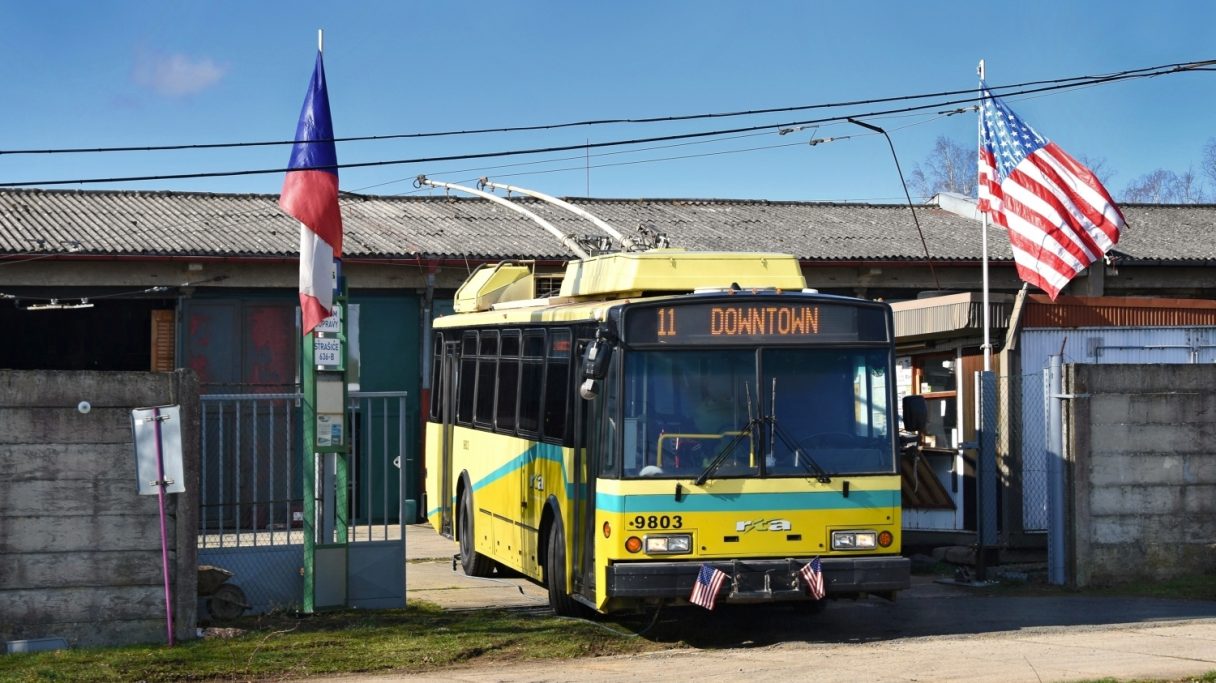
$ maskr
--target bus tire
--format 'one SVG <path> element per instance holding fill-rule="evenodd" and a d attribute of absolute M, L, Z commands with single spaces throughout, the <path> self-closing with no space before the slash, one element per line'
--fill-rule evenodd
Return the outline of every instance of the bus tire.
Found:
<path fill-rule="evenodd" d="M 490 576 L 494 565 L 493 561 L 475 550 L 475 533 L 472 497 L 467 490 L 461 495 L 458 513 L 460 560 L 464 573 L 469 576 L 482 577 Z"/>
<path fill-rule="evenodd" d="M 555 516 L 550 527 L 546 553 L 545 576 L 550 606 L 557 615 L 572 617 L 582 616 L 582 606 L 571 597 L 565 589 L 567 583 L 565 575 L 566 567 L 566 550 L 562 520 Z"/>

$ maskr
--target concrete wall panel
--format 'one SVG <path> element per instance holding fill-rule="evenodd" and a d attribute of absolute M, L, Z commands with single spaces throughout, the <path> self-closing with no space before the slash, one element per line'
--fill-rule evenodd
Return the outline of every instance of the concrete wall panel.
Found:
<path fill-rule="evenodd" d="M 1068 401 L 1066 433 L 1070 435 L 1066 449 L 1070 457 L 1071 564 L 1075 584 L 1081 586 L 1164 579 L 1213 571 L 1216 566 L 1216 366 L 1209 364 L 1182 365 L 1068 365 L 1065 374 L 1065 393 L 1078 396 Z"/>
<path fill-rule="evenodd" d="M 168 495 L 166 516 L 176 639 L 185 640 L 194 637 L 197 600 L 197 530 L 199 414 L 198 385 L 193 373 L 14 371 L 0 371 L 0 640 L 64 637 L 73 645 L 112 645 L 165 640 L 166 631 L 159 514 L 156 496 L 138 496 L 130 415 L 132 408 L 173 404 L 181 405 L 186 493 Z M 91 403 L 87 414 L 76 409 L 81 400 Z"/>
<path fill-rule="evenodd" d="M 132 500 L 132 494 L 136 491 L 134 464 L 124 479 L 84 479 L 52 480 L 0 481 L 0 500 L 5 500 L 5 508 L 11 516 L 40 516 L 49 504 L 54 504 L 60 516 L 104 514 L 109 511 L 122 509 L 132 514 L 158 515 L 156 496 L 140 496 Z"/>
<path fill-rule="evenodd" d="M 1179 420 L 1171 422 L 1165 421 L 1147 422 L 1143 413 L 1129 414 L 1126 422 L 1116 424 L 1091 421 L 1091 435 L 1094 449 L 1099 452 L 1114 453 L 1129 451 L 1147 453 L 1191 453 L 1200 454 L 1209 453 L 1216 440 L 1216 419 L 1211 423 L 1196 423 Z"/>
<path fill-rule="evenodd" d="M 0 515 L 0 553 L 49 552 L 88 552 L 95 549 L 137 551 L 149 548 L 160 549 L 159 522 L 154 511 L 148 513 L 60 516 L 16 516 Z M 0 576 L 0 590 L 3 589 L 5 578 Z"/>
<path fill-rule="evenodd" d="M 33 552 L 0 554 L 0 575 L 4 576 L 5 589 L 25 589 L 78 587 L 86 585 L 90 578 L 100 586 L 129 586 L 152 585 L 162 581 L 161 556 L 158 548 L 144 551 L 132 550 L 95 550 L 86 553 L 64 552 L 41 553 Z"/>
<path fill-rule="evenodd" d="M 1093 468 L 1090 480 L 1091 485 L 1100 487 L 1126 485 L 1150 485 L 1167 484 L 1174 485 L 1216 483 L 1216 459 L 1205 457 L 1201 454 L 1165 454 L 1158 452 L 1129 452 L 1125 453 L 1109 453 L 1102 466 Z"/>
<path fill-rule="evenodd" d="M 56 479 L 60 481 L 72 481 L 119 478 L 133 483 L 134 457 L 129 443 L 93 444 L 86 452 L 70 444 L 12 443 L 0 443 L 0 481 L 32 481 L 45 479 L 49 467 L 57 470 Z M 121 466 L 125 459 L 129 460 L 126 467 Z"/>

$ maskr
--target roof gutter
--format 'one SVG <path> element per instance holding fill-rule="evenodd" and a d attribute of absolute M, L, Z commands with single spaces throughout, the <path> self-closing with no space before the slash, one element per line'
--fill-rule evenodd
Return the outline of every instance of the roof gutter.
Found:
<path fill-rule="evenodd" d="M 33 260 L 42 261 L 141 262 L 239 263 L 278 264 L 298 264 L 299 259 L 295 257 L 269 256 L 218 256 L 112 254 L 27 254 L 0 254 L 0 262 Z M 345 264 L 418 265 L 441 267 L 465 267 L 473 264 L 496 263 L 505 259 L 497 257 L 434 258 L 420 255 L 412 257 L 343 257 Z M 531 259 L 536 263 L 544 265 L 564 265 L 567 260 L 559 258 Z"/>

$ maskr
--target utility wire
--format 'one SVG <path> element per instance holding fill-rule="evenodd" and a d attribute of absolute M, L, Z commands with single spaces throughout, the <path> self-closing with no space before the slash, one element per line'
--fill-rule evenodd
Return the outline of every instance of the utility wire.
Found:
<path fill-rule="evenodd" d="M 719 136 L 763 130 L 845 121 L 851 118 L 862 118 L 921 111 L 959 104 L 971 104 L 987 98 L 975 96 L 972 89 L 969 97 L 901 108 L 835 116 L 809 120 L 751 126 L 729 129 L 580 144 L 488 152 L 326 165 L 292 169 L 284 168 L 252 169 L 247 170 L 156 175 L 11 182 L 0 182 L 0 187 L 17 187 L 88 184 L 211 178 L 285 173 L 292 170 L 334 170 L 515 156 L 612 147 Z M 1159 72 L 1103 77 L 1086 83 L 1048 86 L 1019 91 L 1011 95 L 1019 95 L 1075 88 L 1094 84 L 1158 76 L 1192 70 L 1194 66 L 1183 69 L 1177 68 Z"/>
<path fill-rule="evenodd" d="M 963 90 L 944 91 L 933 93 L 846 101 L 726 112 L 634 118 L 596 119 L 562 123 L 507 127 L 382 135 L 342 137 L 310 141 L 314 143 L 376 141 L 547 130 L 588 126 L 661 123 L 761 115 L 850 106 L 856 106 L 968 94 L 974 92 L 974 87 Z M 48 154 L 159 151 L 291 145 L 296 144 L 295 139 L 246 142 L 162 145 L 158 146 L 130 146 L 0 150 L 0 155 Z M 1109 74 L 1067 77 L 988 87 L 995 94 L 1001 91 L 1031 86 L 1050 85 L 1067 87 L 1074 82 L 1104 81 L 1151 74 L 1145 72 L 1192 70 L 1210 70 L 1205 67 L 1216 62 L 1216 60 L 1175 63 L 1127 70 Z"/>
<path fill-rule="evenodd" d="M 198 219 L 169 225 L 134 226 L 126 230 L 127 235 L 160 233 L 166 230 L 175 230 L 180 235 L 211 233 L 216 216 L 209 215 Z M 450 176 L 459 173 L 479 172 L 479 176 L 453 181 L 458 184 L 472 184 L 488 171 L 584 159 L 581 155 L 535 161 L 426 173 L 428 177 Z M 714 140 L 706 140 L 656 146 L 637 150 L 625 150 L 597 153 L 594 157 L 603 157 L 706 144 L 772 134 L 768 133 L 753 133 Z M 265 220 L 266 206 L 259 206 L 252 209 L 224 214 L 225 226 L 236 227 L 258 224 Z M 350 191 L 342 190 L 340 194 L 345 197 L 381 196 L 390 197 L 401 197 L 431 192 L 433 188 L 425 188 L 384 195 L 363 195 L 364 190 L 413 179 L 417 176 L 378 183 Z M 23 263 L 29 260 L 37 260 L 71 252 L 57 252 L 53 254 L 38 255 L 34 252 L 0 255 L 0 266 Z M 508 174 L 495 174 L 495 177 L 512 177 L 584 170 L 584 166 L 532 171 L 524 171 Z M 598 168 L 628 164 L 659 163 L 687 158 L 689 155 L 670 157 L 660 157 L 613 164 L 594 164 L 590 168 Z M 806 143 L 787 143 L 776 145 L 715 152 L 706 155 L 714 155 L 767 150 Z M 814 201 L 842 203 L 878 200 L 874 199 L 819 199 Z M 894 130 L 935 120 L 941 116 L 903 126 Z M 8 260 L 22 256 L 33 257 L 25 260 Z M 242 219 L 233 223 L 232 218 Z M 348 233 L 347 239 L 352 239 L 352 235 Z M 79 241 L 74 241 L 79 250 Z"/>
<path fill-rule="evenodd" d="M 798 142 L 744 148 L 690 155 L 656 157 L 626 162 L 585 164 L 579 166 L 508 173 L 495 173 L 496 178 L 527 176 L 650 163 L 658 163 L 698 157 L 713 156 L 800 146 L 808 143 Z M 502 169 L 523 167 L 585 159 L 584 155 L 559 157 L 543 160 L 423 173 L 428 177 L 435 178 L 463 173 L 494 171 Z M 770 135 L 771 131 L 724 137 L 720 139 L 685 142 L 634 149 L 599 153 L 589 156 L 596 158 L 699 145 Z M 891 132 L 927 124 L 955 114 L 951 111 L 942 113 L 896 127 L 891 128 Z M 416 176 L 378 182 L 350 191 L 351 195 L 361 193 L 366 190 L 402 182 L 413 181 Z M 859 135 L 837 136 L 827 139 L 812 140 L 811 145 L 845 140 L 856 137 L 866 137 L 877 133 L 867 133 Z M 429 192 L 433 192 L 434 188 L 421 188 L 392 194 L 386 196 L 403 196 Z M 823 199 L 814 201 L 838 202 L 875 201 L 874 199 Z M 456 184 L 467 184 L 476 182 L 480 176 L 452 181 Z M 924 117 L 924 114 L 908 114 L 881 118 L 904 118 L 912 116 Z M 787 132 L 799 132 L 809 127 Z"/>

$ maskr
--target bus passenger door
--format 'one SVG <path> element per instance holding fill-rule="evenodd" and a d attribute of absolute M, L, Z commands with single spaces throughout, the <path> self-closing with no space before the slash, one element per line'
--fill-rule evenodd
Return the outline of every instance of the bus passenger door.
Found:
<path fill-rule="evenodd" d="M 594 603 L 596 599 L 596 582 L 595 537 L 597 530 L 595 514 L 596 488 L 597 478 L 602 471 L 604 463 L 610 462 L 615 441 L 615 422 L 611 416 L 616 404 L 616 373 L 610 369 L 608 377 L 600 382 L 600 394 L 592 399 L 586 400 L 576 395 L 575 430 L 576 462 L 574 480 L 575 496 L 573 514 L 575 529 L 572 565 L 575 591 Z M 576 386 L 581 380 L 576 372 Z"/>
<path fill-rule="evenodd" d="M 439 493 L 441 497 L 440 505 L 441 515 L 441 533 L 454 538 L 454 524 L 453 520 L 455 487 L 453 468 L 453 442 L 456 411 L 456 390 L 458 383 L 459 362 L 456 341 L 449 341 L 444 344 L 441 360 L 442 364 L 440 379 L 442 384 L 441 395 L 440 415 L 442 426 L 442 434 L 439 457 L 440 479 Z"/>
<path fill-rule="evenodd" d="M 571 564 L 573 580 L 573 592 L 594 601 L 595 596 L 594 545 L 594 509 L 595 487 L 594 452 L 595 414 L 600 404 L 599 399 L 585 400 L 576 395 L 573 410 L 575 422 L 574 427 L 574 464 L 572 478 L 571 518 L 573 525 L 571 536 L 573 541 Z"/>

